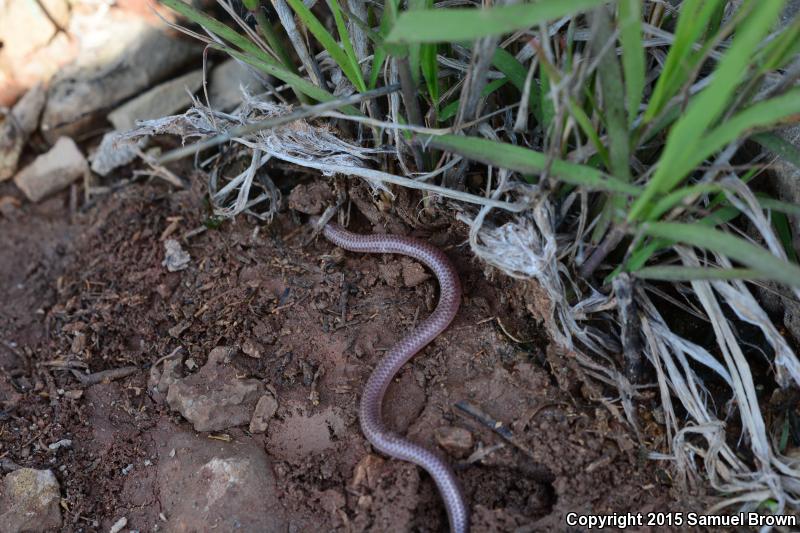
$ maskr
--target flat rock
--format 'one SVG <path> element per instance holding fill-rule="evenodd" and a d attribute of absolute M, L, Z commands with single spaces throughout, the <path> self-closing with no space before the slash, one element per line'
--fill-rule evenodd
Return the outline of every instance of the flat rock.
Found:
<path fill-rule="evenodd" d="M 158 483 L 159 502 L 167 522 L 163 524 L 165 531 L 176 532 L 212 531 L 245 531 L 284 532 L 289 530 L 285 514 L 278 498 L 277 486 L 272 467 L 261 446 L 246 438 L 238 438 L 234 443 L 212 440 L 186 432 L 179 432 L 159 446 Z"/>
<path fill-rule="evenodd" d="M 47 103 L 43 112 L 41 130 L 49 142 L 62 135 L 75 136 L 99 124 L 109 110 L 175 72 L 196 55 L 198 47 L 189 41 L 173 37 L 139 19 L 132 17 L 118 19 L 111 17 L 103 21 L 103 25 L 81 52 L 80 56 L 83 60 L 64 70 L 51 82 Z"/>
<path fill-rule="evenodd" d="M 37 202 L 49 195 L 62 190 L 89 170 L 88 165 L 83 155 L 73 140 L 67 137 L 61 137 L 47 153 L 41 155 L 32 163 L 19 172 L 14 180 L 18 188 L 22 190 L 31 201 Z"/>
<path fill-rule="evenodd" d="M 20 155 L 30 135 L 37 129 L 40 116 L 45 103 L 46 93 L 42 85 L 38 84 L 24 95 L 0 124 L 0 182 L 12 177 L 16 171 Z"/>
<path fill-rule="evenodd" d="M 158 85 L 127 102 L 110 113 L 107 118 L 118 131 L 127 131 L 135 128 L 137 120 L 148 120 L 164 117 L 186 109 L 192 104 L 190 93 L 194 93 L 202 87 L 203 73 L 202 68 Z"/>
<path fill-rule="evenodd" d="M 249 429 L 251 433 L 263 433 L 268 429 L 269 422 L 276 412 L 278 407 L 277 399 L 270 393 L 262 396 L 258 401 L 255 408 L 250 422 Z"/>
<path fill-rule="evenodd" d="M 211 73 L 209 91 L 210 106 L 217 110 L 228 111 L 238 106 L 243 100 L 242 88 L 250 92 L 255 92 L 263 86 L 251 69 L 234 59 L 229 59 L 214 68 Z"/>
<path fill-rule="evenodd" d="M 3 490 L 0 496 L 0 531 L 6 533 L 29 532 L 36 532 L 60 528 L 61 524 L 60 501 L 60 487 L 53 472 L 49 470 L 38 470 L 27 468 L 22 468 L 6 475 L 2 483 Z"/>
<path fill-rule="evenodd" d="M 167 402 L 172 409 L 180 412 L 194 427 L 198 431 L 218 431 L 249 423 L 256 403 L 263 394 L 264 388 L 260 381 L 253 379 L 239 379 L 234 368 L 226 363 L 224 348 L 211 351 L 207 363 L 197 372 L 171 384 L 167 394 Z"/>

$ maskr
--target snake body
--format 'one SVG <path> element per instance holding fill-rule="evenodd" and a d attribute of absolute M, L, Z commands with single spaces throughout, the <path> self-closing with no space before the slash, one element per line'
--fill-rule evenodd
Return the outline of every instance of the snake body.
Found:
<path fill-rule="evenodd" d="M 363 235 L 351 233 L 335 223 L 328 223 L 323 229 L 323 236 L 333 244 L 351 252 L 401 254 L 414 258 L 428 267 L 437 277 L 440 288 L 440 297 L 434 312 L 392 347 L 378 364 L 368 379 L 360 401 L 359 418 L 363 433 L 375 448 L 388 456 L 411 462 L 425 469 L 434 480 L 446 507 L 452 533 L 466 533 L 469 528 L 469 514 L 464 498 L 452 469 L 439 455 L 388 430 L 382 420 L 382 401 L 389 384 L 404 364 L 448 327 L 458 311 L 461 295 L 461 287 L 458 275 L 452 263 L 443 252 L 425 241 L 409 237 L 390 235 Z"/>

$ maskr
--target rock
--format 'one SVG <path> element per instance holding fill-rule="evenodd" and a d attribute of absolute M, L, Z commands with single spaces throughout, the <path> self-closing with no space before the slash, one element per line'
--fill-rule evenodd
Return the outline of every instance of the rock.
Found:
<path fill-rule="evenodd" d="M 62 439 L 48 445 L 48 450 L 55 451 L 61 448 L 71 448 L 73 443 L 72 439 Z"/>
<path fill-rule="evenodd" d="M 228 111 L 239 105 L 243 100 L 242 88 L 251 92 L 256 91 L 263 86 L 251 69 L 234 59 L 229 59 L 213 69 L 211 73 L 209 92 L 210 107 L 216 110 Z"/>
<path fill-rule="evenodd" d="M 31 201 L 37 202 L 49 195 L 62 190 L 89 170 L 84 157 L 73 140 L 67 137 L 61 137 L 48 152 L 40 156 L 32 163 L 18 173 L 14 180 L 18 188 L 22 190 Z"/>
<path fill-rule="evenodd" d="M 38 470 L 27 468 L 22 468 L 6 475 L 3 481 L 3 489 L 0 498 L 0 531 L 7 533 L 42 531 L 61 528 L 60 500 L 60 486 L 53 473 L 49 470 Z"/>
<path fill-rule="evenodd" d="M 459 458 L 464 457 L 471 452 L 474 444 L 472 435 L 467 429 L 452 426 L 438 427 L 434 432 L 434 437 L 438 445 L 445 450 L 451 455 Z"/>
<path fill-rule="evenodd" d="M 129 164 L 137 158 L 139 150 L 143 149 L 149 140 L 146 136 L 137 141 L 128 141 L 120 139 L 120 132 L 113 131 L 105 134 L 96 150 L 91 158 L 91 167 L 92 171 L 101 176 L 106 176 L 113 170 L 122 166 Z"/>
<path fill-rule="evenodd" d="M 208 362 L 197 372 L 170 385 L 167 395 L 167 402 L 172 409 L 180 412 L 194 427 L 198 431 L 218 431 L 249 423 L 256 403 L 263 393 L 263 386 L 260 381 L 253 379 L 238 379 L 236 370 L 225 363 L 226 348 L 218 348 L 209 355 Z"/>
<path fill-rule="evenodd" d="M 166 519 L 163 530 L 175 532 L 204 531 L 237 531 L 284 532 L 290 530 L 283 508 L 278 497 L 277 485 L 272 467 L 261 445 L 247 438 L 237 438 L 235 442 L 222 442 L 182 432 L 167 439 L 159 449 L 158 480 L 159 503 Z M 319 530 L 298 525 L 298 530 Z"/>
<path fill-rule="evenodd" d="M 109 530 L 109 533 L 119 533 L 127 524 L 127 519 L 126 517 L 122 517 L 113 524 Z"/>
<path fill-rule="evenodd" d="M 420 263 L 405 258 L 401 260 L 402 264 L 402 272 L 403 282 L 406 287 L 414 287 L 426 281 L 430 276 Z"/>
<path fill-rule="evenodd" d="M 117 131 L 127 131 L 135 128 L 137 120 L 147 120 L 159 118 L 170 115 L 188 108 L 192 103 L 190 93 L 194 93 L 202 87 L 203 73 L 202 68 L 156 86 L 144 93 L 136 97 L 109 113 L 108 118 Z"/>
<path fill-rule="evenodd" d="M 14 107 L 11 112 L 0 124 L 0 182 L 12 177 L 16 171 L 19 158 L 30 135 L 37 129 L 39 117 L 45 102 L 46 93 L 43 86 L 39 84 L 27 92 Z"/>
<path fill-rule="evenodd" d="M 179 242 L 173 239 L 169 239 L 164 242 L 165 252 L 165 258 L 162 265 L 167 267 L 168 272 L 174 272 L 182 270 L 186 268 L 191 260 L 190 254 L 183 250 Z"/>
<path fill-rule="evenodd" d="M 171 385 L 181 379 L 181 374 L 180 370 L 183 358 L 179 353 L 178 355 L 166 358 L 162 364 L 162 369 L 160 372 L 156 364 L 151 367 L 148 383 L 148 388 L 151 392 L 151 396 L 159 395 L 157 401 L 163 402 L 163 397 L 159 396 L 167 393 Z"/>
<path fill-rule="evenodd" d="M 142 20 L 131 17 L 120 19 L 108 17 L 93 35 L 89 45 L 81 51 L 80 58 L 86 58 L 60 73 L 51 83 L 47 103 L 44 110 L 41 129 L 46 138 L 50 141 L 62 135 L 75 135 L 87 131 L 101 122 L 106 112 L 172 74 L 196 55 L 197 47 L 193 42 L 169 36 L 163 31 L 152 27 Z"/>
<path fill-rule="evenodd" d="M 272 394 L 265 394 L 258 400 L 250 422 L 249 429 L 251 433 L 263 433 L 267 430 L 270 420 L 276 413 L 278 406 L 277 401 Z"/>
<path fill-rule="evenodd" d="M 246 339 L 242 344 L 241 348 L 243 353 L 244 353 L 250 357 L 258 359 L 262 357 L 261 347 L 251 339 Z"/>
<path fill-rule="evenodd" d="M 378 481 L 385 462 L 381 457 L 373 454 L 367 454 L 360 460 L 354 469 L 353 477 L 350 484 L 351 487 L 356 489 L 361 488 L 367 488 L 371 490 L 377 487 Z"/>
<path fill-rule="evenodd" d="M 62 28 L 68 23 L 69 15 L 69 7 L 66 0 L 43 0 L 39 2 L 33 2 L 29 0 L 8 0 L 0 4 L 0 40 L 3 44 L 4 53 L 13 54 L 14 58 L 22 59 L 48 44 L 54 37 L 59 28 L 52 22 L 56 21 Z M 11 52 L 4 52 L 7 48 Z"/>

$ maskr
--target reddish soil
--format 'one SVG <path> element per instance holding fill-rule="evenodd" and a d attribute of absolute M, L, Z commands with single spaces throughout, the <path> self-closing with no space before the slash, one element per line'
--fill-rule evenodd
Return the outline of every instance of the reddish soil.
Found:
<path fill-rule="evenodd" d="M 18 466 L 53 469 L 62 487 L 63 531 L 107 531 L 120 517 L 127 517 L 127 529 L 143 531 L 446 531 L 446 516 L 431 480 L 415 466 L 375 455 L 360 432 L 356 415 L 358 394 L 376 360 L 436 304 L 436 284 L 413 263 L 400 257 L 343 253 L 321 239 L 304 246 L 310 232 L 304 216 L 286 210 L 269 226 L 243 218 L 191 235 L 206 222 L 206 205 L 199 191 L 172 192 L 159 185 L 135 185 L 104 198 L 84 213 L 70 214 L 65 197 L 9 210 L 0 219 L 0 447 L 5 472 Z M 536 311 L 535 288 L 483 269 L 464 246 L 464 228 L 456 222 L 411 232 L 398 217 L 391 224 L 440 245 L 458 266 L 464 289 L 462 307 L 452 326 L 405 367 L 384 404 L 388 423 L 417 442 L 436 448 L 435 429 L 452 425 L 469 430 L 475 442 L 462 456 L 448 455 L 462 483 L 473 514 L 474 531 L 566 531 L 565 514 L 691 510 L 661 464 L 646 460 L 636 438 L 587 392 L 569 368 L 569 357 L 552 347 L 529 309 Z M 183 373 L 196 372 L 216 346 L 236 346 L 231 362 L 240 378 L 255 378 L 274 392 L 279 407 L 265 434 L 250 434 L 247 426 L 200 434 L 147 387 L 151 368 L 159 359 L 182 346 L 187 360 Z M 171 273 L 163 266 L 165 233 L 181 242 L 192 258 L 187 270 Z M 132 375 L 91 386 L 74 376 L 129 366 L 138 368 Z M 501 426 L 493 431 L 454 405 L 466 401 Z M 352 227 L 362 232 L 381 231 L 353 208 Z M 70 438 L 73 447 L 50 450 L 48 444 Z M 654 429 L 643 441 L 656 444 L 663 437 Z M 501 438 L 503 429 L 513 434 L 511 441 Z M 228 484 L 216 485 L 223 470 Z"/>

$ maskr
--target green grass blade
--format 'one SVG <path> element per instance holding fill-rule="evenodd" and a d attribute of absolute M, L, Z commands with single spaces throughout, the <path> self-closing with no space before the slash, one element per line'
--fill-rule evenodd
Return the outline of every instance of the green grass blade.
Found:
<path fill-rule="evenodd" d="M 205 14 L 181 0 L 159 0 L 161 3 L 189 20 L 206 28 L 214 34 L 226 41 L 232 45 L 262 61 L 269 64 L 277 65 L 277 61 L 262 50 L 248 38 L 240 34 L 223 23 Z"/>
<path fill-rule="evenodd" d="M 328 0 L 332 13 L 333 13 L 338 32 L 355 79 L 354 85 L 358 91 L 362 93 L 366 91 L 366 85 L 364 81 L 357 55 L 354 50 L 347 26 L 343 17 L 338 0 Z"/>
<path fill-rule="evenodd" d="M 606 168 L 610 168 L 610 156 L 598 133 L 595 129 L 590 118 L 584 110 L 577 103 L 572 97 L 568 102 L 568 106 L 573 118 L 595 148 L 598 154 L 602 160 Z"/>
<path fill-rule="evenodd" d="M 653 267 L 645 267 L 635 272 L 635 276 L 638 278 L 663 281 L 681 281 L 714 280 L 764 279 L 764 276 L 758 271 L 751 269 L 732 268 L 730 269 L 675 266 L 655 266 Z"/>
<path fill-rule="evenodd" d="M 786 202 L 759 195 L 757 199 L 762 208 L 792 216 L 800 219 L 800 205 L 796 204 L 797 203 Z"/>
<path fill-rule="evenodd" d="M 764 278 L 780 282 L 790 286 L 800 286 L 800 267 L 778 258 L 762 248 L 743 239 L 722 231 L 696 224 L 664 222 L 646 223 L 641 230 L 647 235 L 667 239 L 720 253 L 760 273 Z"/>
<path fill-rule="evenodd" d="M 640 0 L 620 0 L 619 7 L 620 42 L 622 46 L 622 62 L 624 74 L 626 102 L 630 126 L 638 115 L 645 83 L 645 55 L 642 40 L 642 6 Z"/>
<path fill-rule="evenodd" d="M 240 60 L 248 64 L 265 73 L 275 77 L 283 81 L 304 94 L 319 102 L 325 102 L 337 99 L 333 95 L 302 78 L 277 65 L 264 62 L 250 55 L 235 50 L 229 47 L 217 44 L 210 45 L 211 47 L 224 52 L 235 58 Z M 347 106 L 342 108 L 342 112 L 356 116 L 363 116 L 354 106 Z"/>
<path fill-rule="evenodd" d="M 751 139 L 774 154 L 793 165 L 796 169 L 800 170 L 800 149 L 792 143 L 774 133 L 764 132 L 752 136 Z M 798 93 L 796 98 L 800 98 L 800 93 Z"/>
<path fill-rule="evenodd" d="M 661 198 L 655 205 L 650 215 L 651 219 L 655 220 L 659 218 L 665 213 L 674 207 L 685 198 L 693 195 L 697 195 L 712 192 L 718 192 L 723 189 L 720 185 L 712 183 L 701 184 L 686 186 L 675 190 Z"/>
<path fill-rule="evenodd" d="M 605 3 L 605 0 L 572 0 L 568 2 L 561 0 L 541 0 L 533 4 L 529 3 L 507 6 L 477 9 L 465 8 L 415 10 L 402 13 L 387 39 L 388 42 L 409 44 L 416 43 L 451 42 L 472 41 L 480 37 L 505 34 L 534 26 L 540 23 L 585 11 Z"/>
<path fill-rule="evenodd" d="M 792 230 L 786 215 L 782 213 L 773 213 L 772 218 L 773 226 L 785 252 L 790 261 L 796 264 L 798 263 L 798 257 L 793 245 Z"/>
<path fill-rule="evenodd" d="M 524 91 L 525 82 L 527 75 L 527 69 L 511 54 L 505 50 L 498 47 L 495 52 L 492 62 L 493 66 L 506 76 L 522 95 Z M 538 123 L 543 123 L 544 119 L 541 103 L 541 93 L 540 89 L 536 83 L 531 84 L 529 96 L 529 103 L 531 111 Z"/>
<path fill-rule="evenodd" d="M 657 195 L 664 194 L 681 181 L 694 166 L 687 161 L 687 154 L 697 154 L 698 142 L 712 123 L 724 112 L 729 101 L 746 74 L 752 53 L 767 33 L 780 12 L 782 2 L 757 3 L 757 7 L 750 10 L 749 15 L 738 30 L 731 46 L 720 61 L 709 86 L 695 97 L 684 114 L 675 124 L 670 133 L 655 173 L 645 189 L 644 194 L 637 199 L 629 213 L 629 220 L 637 220 L 646 216 L 650 203 Z M 751 8 L 756 4 L 751 1 L 747 5 Z"/>
<path fill-rule="evenodd" d="M 216 43 L 209 45 L 249 64 L 265 73 L 275 77 L 288 84 L 296 91 L 305 95 L 319 102 L 331 101 L 334 96 L 291 71 L 278 62 L 268 54 L 263 51 L 253 42 L 222 23 L 208 16 L 180 0 L 159 0 L 163 4 L 190 20 L 205 27 L 210 31 L 239 50 L 235 49 L 228 45 Z M 342 110 L 349 114 L 360 114 L 354 107 L 348 106 Z"/>
<path fill-rule="evenodd" d="M 625 182 L 630 182 L 629 161 L 630 157 L 629 148 L 630 140 L 629 136 L 628 123 L 625 110 L 625 97 L 622 76 L 622 71 L 614 47 L 610 47 L 599 60 L 597 75 L 602 96 L 603 112 L 610 146 L 609 151 L 612 175 Z M 595 55 L 599 53 L 612 38 L 612 31 L 610 18 L 605 8 L 595 9 L 594 16 L 595 34 L 593 46 Z"/>
<path fill-rule="evenodd" d="M 693 53 L 692 45 L 698 42 L 703 32 L 707 29 L 709 21 L 721 0 L 685 0 L 681 5 L 680 12 L 673 42 L 668 53 L 664 67 L 657 81 L 644 116 L 644 121 L 649 122 L 659 114 L 667 103 L 687 80 L 689 75 L 702 55 Z"/>
<path fill-rule="evenodd" d="M 372 66 L 370 74 L 369 86 L 370 90 L 375 88 L 382 69 L 383 64 L 387 57 L 389 51 L 383 41 L 388 34 L 395 22 L 397 17 L 399 6 L 399 0 L 386 0 L 381 17 L 380 27 L 378 32 L 380 41 L 375 43 L 375 47 Z"/>
<path fill-rule="evenodd" d="M 622 272 L 635 272 L 643 268 L 647 261 L 657 252 L 662 249 L 672 246 L 675 242 L 668 239 L 653 239 L 645 244 L 641 245 L 631 254 L 629 258 L 624 264 L 619 266 L 610 274 L 604 279 L 604 284 L 610 283 L 616 275 Z M 739 210 L 732 207 L 723 207 L 695 222 L 695 224 L 711 227 L 727 223 L 740 215 Z"/>
<path fill-rule="evenodd" d="M 508 78 L 502 78 L 493 80 L 485 85 L 481 93 L 482 97 L 486 98 L 494 92 L 504 86 L 509 82 Z M 439 118 L 440 121 L 445 121 L 455 116 L 459 107 L 460 100 L 454 100 L 446 105 L 441 111 Z"/>
<path fill-rule="evenodd" d="M 759 102 L 733 116 L 727 121 L 714 129 L 697 142 L 694 151 L 686 154 L 672 165 L 673 171 L 678 175 L 684 176 L 710 156 L 734 140 L 742 137 L 752 130 L 776 125 L 788 117 L 800 112 L 800 89 L 795 89 L 775 98 Z M 752 138 L 766 147 L 771 149 L 800 168 L 800 150 L 773 134 L 757 134 Z M 647 216 L 648 220 L 656 220 L 664 212 L 663 208 L 671 197 L 671 192 L 657 202 Z"/>
<path fill-rule="evenodd" d="M 423 142 L 440 149 L 456 153 L 474 160 L 500 168 L 510 169 L 526 174 L 540 174 L 546 170 L 553 176 L 569 184 L 585 187 L 591 190 L 603 190 L 632 195 L 639 194 L 640 188 L 607 175 L 594 168 L 561 160 L 549 160 L 548 156 L 540 152 L 506 143 L 473 137 L 449 135 L 423 137 Z"/>
<path fill-rule="evenodd" d="M 324 26 L 303 2 L 302 0 L 287 0 L 287 2 L 295 12 L 300 20 L 326 50 L 352 84 L 357 88 L 364 85 L 359 69 L 354 70 L 347 55 Z"/>

